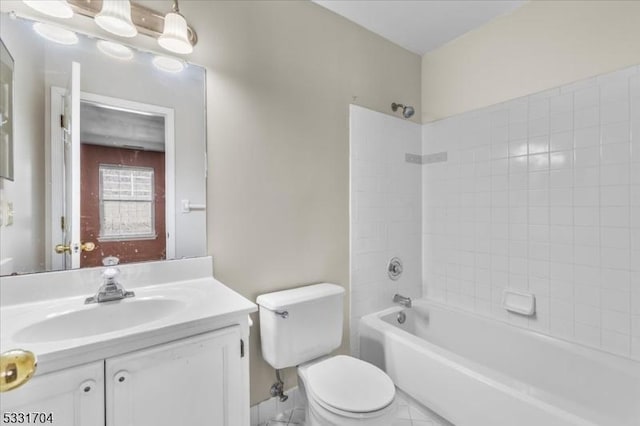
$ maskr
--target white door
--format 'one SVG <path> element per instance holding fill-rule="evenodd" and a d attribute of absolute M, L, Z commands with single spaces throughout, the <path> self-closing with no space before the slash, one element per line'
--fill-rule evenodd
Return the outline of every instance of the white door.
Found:
<path fill-rule="evenodd" d="M 30 424 L 46 424 L 70 426 L 104 426 L 104 363 L 101 361 L 39 376 L 37 372 L 35 376 L 22 386 L 2 394 L 0 401 L 0 407 L 3 417 L 9 416 L 1 423 Z M 13 421 L 11 413 L 18 413 L 30 414 L 32 418 L 17 418 Z"/>
<path fill-rule="evenodd" d="M 106 426 L 174 426 L 178 425 L 201 426 L 241 426 L 244 421 L 243 377 L 242 372 L 240 326 L 233 326 L 224 329 L 106 360 L 105 372 L 106 388 Z"/>
<path fill-rule="evenodd" d="M 80 118 L 80 63 L 72 62 L 71 78 L 64 97 L 63 131 L 64 147 L 64 197 L 65 201 L 64 212 L 64 246 L 69 247 L 65 254 L 65 269 L 74 269 L 80 267 L 81 244 L 80 239 Z"/>

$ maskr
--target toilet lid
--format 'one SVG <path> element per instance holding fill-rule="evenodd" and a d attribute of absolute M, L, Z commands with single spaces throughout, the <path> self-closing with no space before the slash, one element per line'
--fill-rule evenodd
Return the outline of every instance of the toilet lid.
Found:
<path fill-rule="evenodd" d="M 362 413 L 376 411 L 388 406 L 393 400 L 395 395 L 395 386 L 387 374 L 374 365 L 352 357 L 339 355 L 327 359 L 310 366 L 307 371 L 307 380 L 314 396 L 326 405 L 346 412 Z"/>

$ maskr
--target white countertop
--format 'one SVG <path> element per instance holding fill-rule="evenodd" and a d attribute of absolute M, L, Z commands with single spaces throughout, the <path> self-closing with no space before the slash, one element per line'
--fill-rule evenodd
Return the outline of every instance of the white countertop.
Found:
<path fill-rule="evenodd" d="M 38 357 L 38 374 L 49 372 L 118 355 L 159 344 L 234 325 L 241 325 L 248 335 L 248 314 L 258 310 L 255 304 L 233 291 L 211 276 L 197 277 L 190 276 L 187 280 L 166 282 L 144 286 L 127 286 L 126 280 L 122 282 L 126 289 L 135 291 L 135 297 L 101 304 L 84 304 L 85 298 L 94 294 L 101 283 L 91 283 L 92 291 L 84 291 L 81 295 L 65 294 L 65 297 L 41 299 L 36 297 L 34 302 L 6 304 L 0 308 L 0 352 L 18 348 L 31 351 Z M 149 300 L 158 301 L 166 300 L 179 308 L 148 321 L 132 326 L 121 317 L 111 319 L 109 315 L 98 315 L 99 321 L 116 321 L 124 327 L 97 334 L 86 334 L 82 337 L 70 337 L 50 336 L 25 332 L 28 326 L 40 324 L 54 318 L 84 310 L 87 318 L 91 318 L 92 312 L 102 309 L 101 314 L 107 313 L 106 308 L 119 312 L 120 308 L 135 309 Z M 192 266 L 187 259 L 185 264 L 172 263 L 173 269 Z M 111 304 L 137 304 L 129 306 L 107 306 Z M 39 274 L 44 281 L 48 274 Z M 103 324 L 93 324 L 99 328 Z"/>

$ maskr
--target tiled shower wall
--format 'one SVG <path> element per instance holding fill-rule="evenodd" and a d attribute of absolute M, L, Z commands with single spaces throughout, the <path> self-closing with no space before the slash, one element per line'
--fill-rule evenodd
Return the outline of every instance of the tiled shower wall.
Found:
<path fill-rule="evenodd" d="M 517 325 L 640 360 L 640 65 L 432 123 L 423 126 L 423 154 L 448 152 L 448 161 L 422 165 L 423 233 L 423 290 L 427 297 Z M 529 318 L 507 313 L 501 306 L 502 291 L 508 287 L 534 293 L 537 301 L 537 316 Z"/>
<path fill-rule="evenodd" d="M 405 158 L 407 153 L 420 155 L 421 149 L 421 126 L 415 123 L 360 107 L 351 104 L 350 111 L 350 171 L 351 233 L 350 237 L 351 287 L 351 349 L 356 356 L 359 352 L 358 331 L 358 321 L 361 316 L 378 311 L 392 305 L 393 294 L 398 293 L 415 298 L 421 296 L 421 204 L 420 199 L 421 165 L 407 162 Z M 398 281 L 392 281 L 387 274 L 387 263 L 391 257 L 401 257 L 405 270 Z"/>

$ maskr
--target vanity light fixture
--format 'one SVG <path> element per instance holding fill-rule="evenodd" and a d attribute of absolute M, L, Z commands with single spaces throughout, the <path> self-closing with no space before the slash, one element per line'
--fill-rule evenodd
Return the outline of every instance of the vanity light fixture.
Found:
<path fill-rule="evenodd" d="M 178 0 L 174 0 L 173 5 L 173 11 L 166 14 L 164 18 L 164 28 L 163 32 L 158 38 L 158 44 L 165 49 L 172 52 L 180 54 L 189 54 L 193 52 L 193 47 L 189 39 L 187 24 L 186 20 L 179 12 Z"/>
<path fill-rule="evenodd" d="M 40 22 L 36 22 L 33 26 L 35 32 L 46 39 L 62 45 L 73 45 L 77 44 L 79 40 L 76 34 L 72 31 L 59 27 L 53 25 L 45 24 Z"/>
<path fill-rule="evenodd" d="M 197 35 L 180 12 L 177 0 L 173 1 L 172 12 L 164 14 L 135 2 L 123 0 L 23 0 L 24 4 L 41 13 L 60 18 L 71 18 L 74 14 L 96 20 L 96 24 L 106 31 L 121 37 L 132 37 L 141 34 L 155 38 L 161 47 L 173 53 L 180 54 L 191 54 L 198 40 Z"/>
<path fill-rule="evenodd" d="M 131 5 L 129 0 L 103 0 L 101 11 L 94 18 L 97 25 L 106 31 L 121 37 L 132 37 L 136 36 L 138 32 L 136 27 L 133 23 L 131 17 Z"/>
<path fill-rule="evenodd" d="M 165 56 L 155 56 L 152 61 L 153 65 L 160 70 L 172 73 L 177 73 L 182 71 L 185 67 L 185 63 L 178 59 Z"/>
<path fill-rule="evenodd" d="M 58 18 L 71 18 L 73 15 L 73 11 L 71 7 L 66 0 L 23 0 L 23 3 L 35 10 L 46 15 Z"/>
<path fill-rule="evenodd" d="M 111 57 L 122 60 L 131 60 L 134 56 L 133 50 L 128 47 L 121 44 L 109 41 L 103 40 L 98 40 L 96 44 L 99 50 L 105 54 Z"/>

